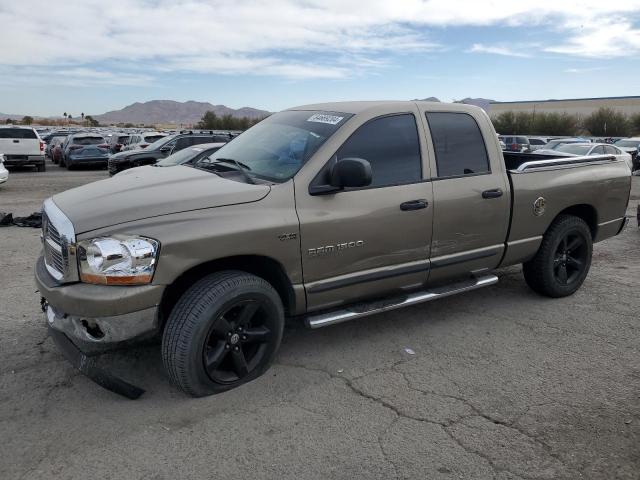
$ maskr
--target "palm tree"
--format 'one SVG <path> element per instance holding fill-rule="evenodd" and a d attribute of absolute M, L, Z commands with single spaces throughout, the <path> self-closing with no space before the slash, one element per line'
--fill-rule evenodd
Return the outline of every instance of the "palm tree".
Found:
<path fill-rule="evenodd" d="M 63 115 L 66 121 L 67 117 L 67 112 L 64 112 Z"/>
<path fill-rule="evenodd" d="M 81 116 L 83 125 L 84 125 L 84 121 L 85 115 L 82 111 Z"/>

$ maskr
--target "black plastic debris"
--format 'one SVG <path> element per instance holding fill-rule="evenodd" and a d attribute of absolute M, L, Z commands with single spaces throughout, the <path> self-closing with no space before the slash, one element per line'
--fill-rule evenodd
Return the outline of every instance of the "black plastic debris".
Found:
<path fill-rule="evenodd" d="M 11 213 L 0 212 L 0 227 L 13 226 L 23 227 L 42 228 L 42 214 L 39 212 L 35 212 L 30 215 L 26 217 L 13 217 L 13 214 Z"/>

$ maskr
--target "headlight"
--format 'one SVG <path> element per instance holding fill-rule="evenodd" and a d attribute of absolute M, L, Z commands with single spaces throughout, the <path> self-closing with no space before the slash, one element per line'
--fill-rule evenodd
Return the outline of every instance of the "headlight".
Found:
<path fill-rule="evenodd" d="M 78 257 L 80 280 L 86 283 L 110 285 L 123 285 L 146 284 L 150 283 L 154 273 L 159 246 L 159 242 L 150 238 L 119 235 L 115 235 L 111 237 L 102 237 L 84 241 L 78 242 Z"/>

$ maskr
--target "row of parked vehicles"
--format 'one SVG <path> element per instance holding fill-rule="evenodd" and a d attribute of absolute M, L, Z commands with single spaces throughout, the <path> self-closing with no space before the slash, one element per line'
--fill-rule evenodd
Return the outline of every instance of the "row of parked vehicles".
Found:
<path fill-rule="evenodd" d="M 208 131 L 183 131 L 172 134 L 160 132 L 145 132 L 133 134 L 115 133 L 108 135 L 81 132 L 64 135 L 53 135 L 49 143 L 49 155 L 54 163 L 71 169 L 77 166 L 97 164 L 104 165 L 112 175 L 133 167 L 154 164 L 167 157 L 194 145 L 207 144 L 214 144 L 219 147 L 238 134 L 234 132 Z M 201 150 L 193 151 L 194 158 L 184 154 L 179 157 L 185 161 L 193 161 Z"/>
<path fill-rule="evenodd" d="M 215 151 L 240 133 L 236 131 L 198 131 L 160 132 L 156 131 L 122 132 L 94 129 L 73 130 L 69 129 L 50 132 L 39 131 L 31 127 L 9 125 L 0 127 L 0 185 L 8 181 L 9 173 L 6 167 L 34 167 L 39 173 L 46 170 L 46 156 L 55 164 L 71 169 L 81 166 L 97 165 L 108 169 L 111 176 L 133 167 L 154 164 L 166 160 L 161 166 L 174 165 L 199 161 Z"/>
<path fill-rule="evenodd" d="M 613 155 L 625 161 L 632 171 L 640 170 L 640 137 L 609 139 L 600 139 L 580 137 L 557 138 L 553 137 L 537 137 L 518 135 L 498 135 L 504 151 L 527 153 L 533 153 L 537 155 L 566 156 L 582 156 Z"/>

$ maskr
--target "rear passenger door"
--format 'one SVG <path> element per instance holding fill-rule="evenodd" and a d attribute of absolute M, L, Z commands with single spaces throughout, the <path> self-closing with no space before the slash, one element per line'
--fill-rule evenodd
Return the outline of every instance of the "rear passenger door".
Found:
<path fill-rule="evenodd" d="M 427 135 L 430 139 L 432 178 L 434 201 L 433 226 L 433 238 L 431 248 L 431 270 L 429 282 L 436 283 L 488 270 L 497 267 L 503 254 L 510 213 L 510 190 L 504 171 L 503 160 L 498 142 L 487 118 L 479 112 L 476 117 L 466 112 L 436 111 L 422 111 L 427 123 Z M 492 144 L 485 145 L 485 139 Z"/>

